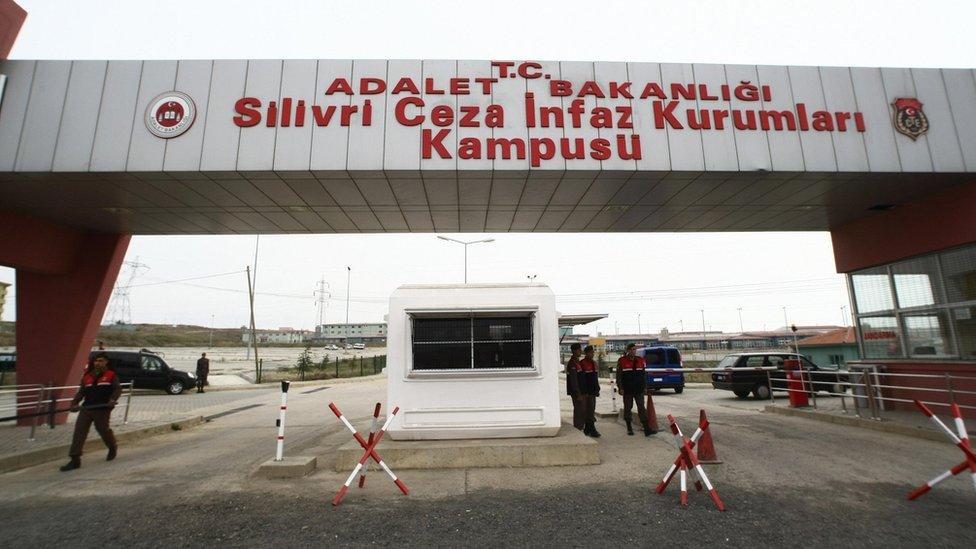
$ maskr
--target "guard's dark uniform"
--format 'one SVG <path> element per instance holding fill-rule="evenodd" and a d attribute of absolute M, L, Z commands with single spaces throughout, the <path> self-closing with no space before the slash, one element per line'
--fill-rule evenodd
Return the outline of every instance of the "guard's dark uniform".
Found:
<path fill-rule="evenodd" d="M 118 378 L 113 370 L 105 370 L 98 378 L 92 372 L 86 372 L 83 376 L 79 390 L 71 404 L 73 408 L 83 401 L 76 423 L 69 455 L 74 460 L 79 459 L 92 424 L 94 423 L 96 430 L 109 450 L 110 456 L 114 457 L 117 446 L 115 437 L 110 425 L 110 416 L 113 408 L 107 405 L 115 403 L 121 394 L 121 386 Z"/>
<path fill-rule="evenodd" d="M 207 385 L 207 378 L 209 371 L 209 359 L 205 357 L 201 357 L 197 362 L 196 368 L 197 384 L 197 392 L 204 392 L 203 388 Z"/>
<path fill-rule="evenodd" d="M 632 406 L 636 402 L 639 419 L 646 435 L 651 434 L 647 421 L 647 415 L 643 399 L 646 389 L 646 368 L 644 359 L 638 356 L 630 357 L 626 355 L 618 359 L 616 376 L 617 386 L 623 391 L 624 419 L 629 434 L 633 434 L 632 425 Z"/>
<path fill-rule="evenodd" d="M 577 377 L 581 395 L 583 396 L 585 406 L 584 419 L 584 431 L 592 436 L 600 436 L 595 427 L 595 401 L 600 393 L 600 388 L 597 365 L 592 359 L 584 358 L 579 361 Z"/>
<path fill-rule="evenodd" d="M 585 425 L 584 417 L 585 413 L 585 402 L 580 391 L 579 380 L 579 360 L 575 357 L 570 357 L 566 365 L 567 393 L 571 398 L 573 402 L 573 424 L 576 429 L 583 430 Z"/>

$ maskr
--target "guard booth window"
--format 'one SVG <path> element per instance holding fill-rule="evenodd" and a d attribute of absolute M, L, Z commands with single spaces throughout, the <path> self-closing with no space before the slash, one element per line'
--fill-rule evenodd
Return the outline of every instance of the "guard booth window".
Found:
<path fill-rule="evenodd" d="M 484 369 L 499 370 L 532 369 L 532 315 L 514 316 L 478 315 L 435 317 L 425 316 L 412 318 L 412 337 L 413 369 L 426 371 L 437 370 L 475 370 Z"/>

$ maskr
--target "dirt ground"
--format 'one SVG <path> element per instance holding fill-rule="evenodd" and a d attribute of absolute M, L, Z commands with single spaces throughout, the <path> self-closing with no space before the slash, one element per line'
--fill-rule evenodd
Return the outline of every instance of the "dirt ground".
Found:
<path fill-rule="evenodd" d="M 961 454 L 949 444 L 759 412 L 764 403 L 738 400 L 724 392 L 690 387 L 681 395 L 663 393 L 654 398 L 660 415 L 674 413 L 689 430 L 701 407 L 708 410 L 721 463 L 706 468 L 728 509 L 719 513 L 705 493 L 691 492 L 688 508 L 681 508 L 674 484 L 661 496 L 652 490 L 676 451 L 671 436 L 627 437 L 621 424 L 605 419 L 599 423 L 601 464 L 591 466 L 497 469 L 410 470 L 397 471 L 411 489 L 410 497 L 401 496 L 384 475 L 372 473 L 364 490 L 353 488 L 339 508 L 328 503 L 348 473 L 332 471 L 332 457 L 349 436 L 324 407 L 333 399 L 362 427 L 368 426 L 369 403 L 384 399 L 385 380 L 379 379 L 298 392 L 290 398 L 286 455 L 316 455 L 319 469 L 304 479 L 268 480 L 255 475 L 259 464 L 272 456 L 277 393 L 260 391 L 233 406 L 257 405 L 186 431 L 159 436 L 122 449 L 117 460 L 107 464 L 100 453 L 85 456 L 81 470 L 60 474 L 55 462 L 0 475 L 0 523 L 5 547 L 22 547 L 61 544 L 84 547 L 125 545 L 134 547 L 293 546 L 330 543 L 345 546 L 390 545 L 427 546 L 686 546 L 714 543 L 735 547 L 812 546 L 916 547 L 923 546 L 967 547 L 976 544 L 972 510 L 976 497 L 969 477 L 953 477 L 914 503 L 904 497 L 913 488 L 958 462 Z"/>

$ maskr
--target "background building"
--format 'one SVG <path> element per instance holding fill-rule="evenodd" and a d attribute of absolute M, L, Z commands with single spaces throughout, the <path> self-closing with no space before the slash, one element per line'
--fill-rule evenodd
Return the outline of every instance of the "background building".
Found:
<path fill-rule="evenodd" d="M 291 344 L 302 343 L 309 339 L 311 334 L 310 330 L 299 330 L 289 327 L 282 327 L 275 330 L 260 330 L 256 331 L 256 337 L 259 344 Z M 251 343 L 251 331 L 247 328 L 242 328 L 242 342 L 247 343 Z"/>
<path fill-rule="evenodd" d="M 794 334 L 790 329 L 784 327 L 773 331 L 756 331 L 733 333 L 726 333 L 717 331 L 671 332 L 665 329 L 657 334 L 636 334 L 600 335 L 601 339 L 605 340 L 606 351 L 621 353 L 630 342 L 646 346 L 655 345 L 671 345 L 683 351 L 737 351 L 793 348 Z M 797 326 L 796 338 L 801 339 L 844 329 L 838 326 Z M 567 351 L 570 344 L 574 342 L 587 343 L 591 336 L 576 334 L 567 336 L 562 340 L 562 347 Z"/>
<path fill-rule="evenodd" d="M 855 329 L 851 327 L 837 330 L 802 339 L 798 341 L 799 352 L 809 357 L 816 365 L 836 365 L 844 369 L 848 361 L 860 359 L 857 343 Z"/>
<path fill-rule="evenodd" d="M 387 323 L 337 323 L 320 325 L 311 336 L 315 342 L 328 344 L 363 343 L 369 345 L 385 345 L 387 336 Z"/>
<path fill-rule="evenodd" d="M 2 318 L 6 296 L 7 290 L 10 284 L 2 282 L 0 282 L 0 318 Z"/>

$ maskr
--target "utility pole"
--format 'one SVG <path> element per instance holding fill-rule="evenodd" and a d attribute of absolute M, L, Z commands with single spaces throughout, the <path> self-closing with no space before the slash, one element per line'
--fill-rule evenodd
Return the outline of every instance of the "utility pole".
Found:
<path fill-rule="evenodd" d="M 786 329 L 790 329 L 790 324 L 788 320 L 787 314 L 787 310 L 785 306 L 782 307 L 782 308 L 784 316 L 784 321 Z"/>
<path fill-rule="evenodd" d="M 642 314 L 638 313 L 637 318 L 637 334 L 640 334 L 641 332 L 641 315 Z"/>
<path fill-rule="evenodd" d="M 116 324 L 131 324 L 131 307 L 129 295 L 131 285 L 139 274 L 140 269 L 151 269 L 148 265 L 139 262 L 139 257 L 138 256 L 132 261 L 126 261 L 122 264 L 129 269 L 128 277 L 124 283 L 116 286 L 113 293 L 111 306 L 109 309 L 109 322 Z"/>
<path fill-rule="evenodd" d="M 261 379 L 260 362 L 259 362 L 256 333 L 254 309 L 254 290 L 250 266 L 246 268 L 247 275 L 248 289 L 249 293 L 250 315 L 250 322 L 251 342 L 254 351 L 255 379 L 256 383 L 260 383 Z"/>
<path fill-rule="evenodd" d="M 703 342 L 702 340 L 703 348 L 703 349 L 707 349 L 706 331 L 705 322 L 704 309 L 701 309 L 702 325 L 702 334 Z"/>
<path fill-rule="evenodd" d="M 209 348 L 213 348 L 213 340 L 214 324 L 215 314 L 213 313 L 211 314 L 210 333 L 210 337 Z"/>
<path fill-rule="evenodd" d="M 318 308 L 318 317 L 316 327 L 316 331 L 318 332 L 324 324 L 324 309 L 326 305 L 326 301 L 332 294 L 327 290 L 328 284 L 326 283 L 323 275 L 318 283 L 318 287 L 314 293 L 317 296 L 316 301 Z"/>
<path fill-rule="evenodd" d="M 842 319 L 842 324 L 841 324 L 844 328 L 848 327 L 847 320 L 846 311 L 845 313 L 847 306 L 843 304 L 840 308 L 841 317 Z"/>
<path fill-rule="evenodd" d="M 351 293 L 351 266 L 347 266 L 347 290 L 346 292 L 347 296 L 346 311 L 344 333 L 345 331 L 345 341 L 348 342 L 348 337 L 350 332 L 349 323 L 349 308 Z"/>
<path fill-rule="evenodd" d="M 260 235 L 256 235 L 254 257 L 254 262 L 253 277 L 249 277 L 249 289 L 252 312 L 253 317 L 253 306 L 254 294 L 256 286 L 256 277 Z M 246 360 L 250 359 L 250 353 L 251 349 L 249 345 L 246 349 Z M 253 328 L 253 318 L 252 320 L 252 330 Z"/>
<path fill-rule="evenodd" d="M 737 308 L 740 326 L 740 334 L 745 332 L 744 331 L 742 317 L 742 309 L 743 308 L 739 307 Z"/>

